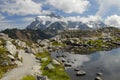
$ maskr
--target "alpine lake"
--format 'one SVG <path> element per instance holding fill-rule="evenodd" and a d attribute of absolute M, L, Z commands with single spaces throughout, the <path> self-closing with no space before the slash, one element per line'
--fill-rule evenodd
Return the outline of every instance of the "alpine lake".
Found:
<path fill-rule="evenodd" d="M 118 49 L 113 49 L 109 51 L 99 51 L 88 55 L 78 54 L 73 54 L 69 52 L 65 52 L 61 50 L 59 51 L 55 51 L 51 56 L 61 62 L 65 67 L 65 69 L 68 74 L 71 78 L 71 80 L 119 80 L 120 78 L 120 48 L 116 48 Z M 83 72 L 80 72 L 81 71 Z M 78 74 L 79 73 L 81 74 Z"/>

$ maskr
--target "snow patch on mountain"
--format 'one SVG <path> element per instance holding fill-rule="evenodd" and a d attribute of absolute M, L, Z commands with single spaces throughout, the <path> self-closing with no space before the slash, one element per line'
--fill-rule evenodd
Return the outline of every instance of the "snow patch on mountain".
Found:
<path fill-rule="evenodd" d="M 27 28 L 34 29 L 48 29 L 46 28 L 52 29 L 56 29 L 56 31 L 58 27 L 56 26 L 63 27 L 59 29 L 88 29 L 92 28 L 94 29 L 102 27 L 106 27 L 106 26 L 102 21 L 101 17 L 97 16 L 82 17 L 79 16 L 75 17 L 64 17 L 58 16 L 54 14 L 50 14 L 52 15 L 41 16 L 37 16 L 35 20 L 36 21 L 33 21 L 29 26 L 28 24 Z"/>

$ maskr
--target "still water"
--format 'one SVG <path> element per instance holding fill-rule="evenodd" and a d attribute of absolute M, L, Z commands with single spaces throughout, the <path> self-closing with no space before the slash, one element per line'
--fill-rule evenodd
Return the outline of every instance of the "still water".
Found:
<path fill-rule="evenodd" d="M 116 48 L 118 49 L 114 49 L 110 51 L 101 51 L 88 55 L 72 54 L 71 54 L 67 52 L 61 52 L 63 51 L 53 53 L 52 56 L 57 59 L 60 60 L 60 57 L 59 59 L 55 57 L 58 55 L 63 55 L 67 56 L 65 57 L 66 63 L 69 59 L 69 62 L 73 62 L 71 63 L 72 65 L 72 67 L 67 67 L 65 68 L 67 73 L 69 74 L 72 80 L 95 80 L 96 75 L 97 77 L 96 73 L 100 72 L 104 74 L 101 76 L 103 80 L 120 80 L 120 48 Z M 85 76 L 76 76 L 76 71 L 73 69 L 78 68 L 81 70 L 83 70 L 87 73 L 86 74 Z"/>

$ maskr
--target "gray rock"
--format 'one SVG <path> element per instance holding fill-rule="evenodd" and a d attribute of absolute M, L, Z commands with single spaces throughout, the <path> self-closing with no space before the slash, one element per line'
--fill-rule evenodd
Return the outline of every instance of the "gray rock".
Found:
<path fill-rule="evenodd" d="M 5 46 L 9 52 L 13 55 L 15 55 L 17 50 L 16 51 L 16 46 L 11 43 L 10 41 L 6 41 L 6 46 Z"/>
<path fill-rule="evenodd" d="M 24 64 L 22 62 L 17 60 L 18 61 L 13 62 L 19 66 L 22 66 Z"/>
<path fill-rule="evenodd" d="M 98 77 L 95 78 L 95 80 L 104 80 L 102 78 L 98 76 Z"/>
<path fill-rule="evenodd" d="M 48 57 L 44 57 L 46 58 L 41 58 L 41 61 L 47 61 L 48 59 Z"/>
<path fill-rule="evenodd" d="M 103 74 L 104 73 L 99 72 L 95 75 L 102 76 Z"/>
<path fill-rule="evenodd" d="M 52 63 L 56 65 L 60 65 L 60 63 L 56 60 L 54 59 L 53 58 Z"/>
<path fill-rule="evenodd" d="M 46 67 L 46 69 L 54 69 L 54 66 L 52 64 L 48 64 Z"/>
<path fill-rule="evenodd" d="M 48 80 L 47 76 L 43 76 L 37 75 L 36 78 L 36 80 Z"/>
<path fill-rule="evenodd" d="M 67 61 L 65 59 L 65 58 L 62 57 L 61 60 L 63 62 Z"/>
<path fill-rule="evenodd" d="M 73 65 L 70 63 L 65 63 L 65 65 L 64 63 L 65 67 L 71 67 Z"/>
<path fill-rule="evenodd" d="M 80 71 L 80 69 L 78 68 L 73 69 L 76 71 Z"/>
<path fill-rule="evenodd" d="M 78 76 L 82 76 L 86 75 L 86 72 L 82 70 L 79 71 L 75 74 Z"/>
<path fill-rule="evenodd" d="M 13 60 L 15 59 L 14 56 L 10 55 L 8 55 L 9 58 Z"/>
<path fill-rule="evenodd" d="M 3 61 L 1 65 L 4 66 L 8 66 L 9 65 L 8 61 Z"/>

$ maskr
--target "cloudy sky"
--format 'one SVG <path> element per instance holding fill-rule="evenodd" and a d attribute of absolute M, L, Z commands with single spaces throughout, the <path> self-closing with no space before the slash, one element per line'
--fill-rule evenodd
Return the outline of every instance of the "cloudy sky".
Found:
<path fill-rule="evenodd" d="M 71 17 L 70 16 L 77 18 L 75 17 L 79 16 L 84 19 L 85 18 L 86 20 L 91 18 L 97 20 L 95 19 L 100 19 L 107 24 L 110 25 L 117 27 L 120 27 L 120 0 L 0 0 L 0 30 L 7 28 L 24 28 L 33 21 L 36 16 L 42 15 L 46 15 L 51 13 L 51 12 L 61 16 L 67 17 Z"/>

